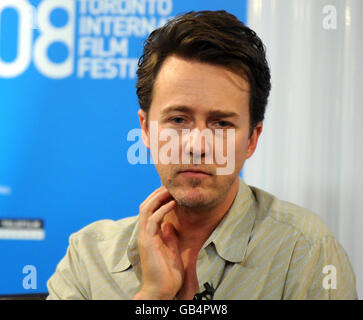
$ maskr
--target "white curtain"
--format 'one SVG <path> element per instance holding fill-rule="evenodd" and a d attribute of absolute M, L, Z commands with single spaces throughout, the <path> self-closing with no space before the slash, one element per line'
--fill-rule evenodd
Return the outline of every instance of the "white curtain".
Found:
<path fill-rule="evenodd" d="M 243 175 L 247 183 L 262 188 L 284 200 L 295 203 L 310 209 L 319 214 L 333 232 L 346 251 L 356 273 L 359 299 L 363 298 L 363 120 L 363 21 L 361 17 L 363 13 L 363 0 L 250 0 L 248 4 L 248 17 L 247 24 L 254 29 L 265 43 L 272 74 L 272 90 L 266 113 L 263 132 L 256 151 L 252 158 L 246 162 Z"/>

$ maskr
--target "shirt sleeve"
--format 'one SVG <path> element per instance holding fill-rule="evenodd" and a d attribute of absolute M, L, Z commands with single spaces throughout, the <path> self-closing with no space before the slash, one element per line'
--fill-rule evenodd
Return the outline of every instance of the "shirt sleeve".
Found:
<path fill-rule="evenodd" d="M 49 294 L 46 300 L 83 300 L 88 299 L 87 293 L 82 284 L 82 267 L 77 248 L 78 242 L 76 235 L 71 235 L 69 239 L 69 245 L 65 256 L 59 263 L 55 272 L 48 281 L 47 284 Z"/>
<path fill-rule="evenodd" d="M 358 299 L 357 295 L 355 275 L 346 253 L 342 247 L 332 235 L 327 235 L 316 241 L 312 244 L 301 236 L 297 242 L 292 255 L 289 268 L 286 279 L 283 299 L 292 299 L 296 300 L 300 299 L 313 300 L 353 300 Z"/>

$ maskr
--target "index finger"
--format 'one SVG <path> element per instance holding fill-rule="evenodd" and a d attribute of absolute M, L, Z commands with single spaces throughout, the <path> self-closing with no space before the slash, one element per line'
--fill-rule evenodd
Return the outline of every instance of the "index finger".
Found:
<path fill-rule="evenodd" d="M 156 192 L 152 195 L 151 195 L 143 202 L 142 207 L 140 205 L 139 218 L 139 222 L 140 228 L 144 228 L 148 218 L 158 209 L 164 204 L 167 199 L 172 198 L 171 194 L 169 193 L 167 189 L 160 188 L 159 192 Z"/>
<path fill-rule="evenodd" d="M 161 185 L 163 186 L 161 186 L 153 191 L 140 205 L 139 207 L 140 211 L 142 210 L 145 205 L 152 197 L 158 193 L 160 193 L 164 188 L 165 190 L 165 186 Z"/>

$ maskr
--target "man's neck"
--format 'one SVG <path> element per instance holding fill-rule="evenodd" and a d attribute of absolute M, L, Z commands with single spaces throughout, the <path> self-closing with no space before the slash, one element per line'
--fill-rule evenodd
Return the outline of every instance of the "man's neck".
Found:
<path fill-rule="evenodd" d="M 194 209 L 181 206 L 177 206 L 171 213 L 166 216 L 165 221 L 173 223 L 180 241 L 185 247 L 193 246 L 201 247 L 229 210 L 233 203 L 238 191 L 239 183 L 238 177 L 233 183 L 227 194 L 222 201 L 213 207 L 203 210 L 203 208 Z"/>

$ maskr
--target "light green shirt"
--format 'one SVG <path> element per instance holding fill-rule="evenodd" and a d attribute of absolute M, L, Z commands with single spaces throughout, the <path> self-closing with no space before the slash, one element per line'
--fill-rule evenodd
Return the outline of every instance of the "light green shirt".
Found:
<path fill-rule="evenodd" d="M 268 193 L 257 188 L 248 186 L 240 179 L 239 190 L 231 208 L 200 250 L 197 262 L 197 274 L 200 292 L 205 290 L 203 284 L 207 282 L 216 289 L 213 299 L 357 299 L 354 273 L 344 250 L 318 216 L 301 207 L 280 200 Z M 138 217 L 130 217 L 118 221 L 104 220 L 92 223 L 70 237 L 66 255 L 59 263 L 54 274 L 47 283 L 49 291 L 48 299 L 131 299 L 139 291 L 141 284 L 141 271 L 137 245 Z"/>

